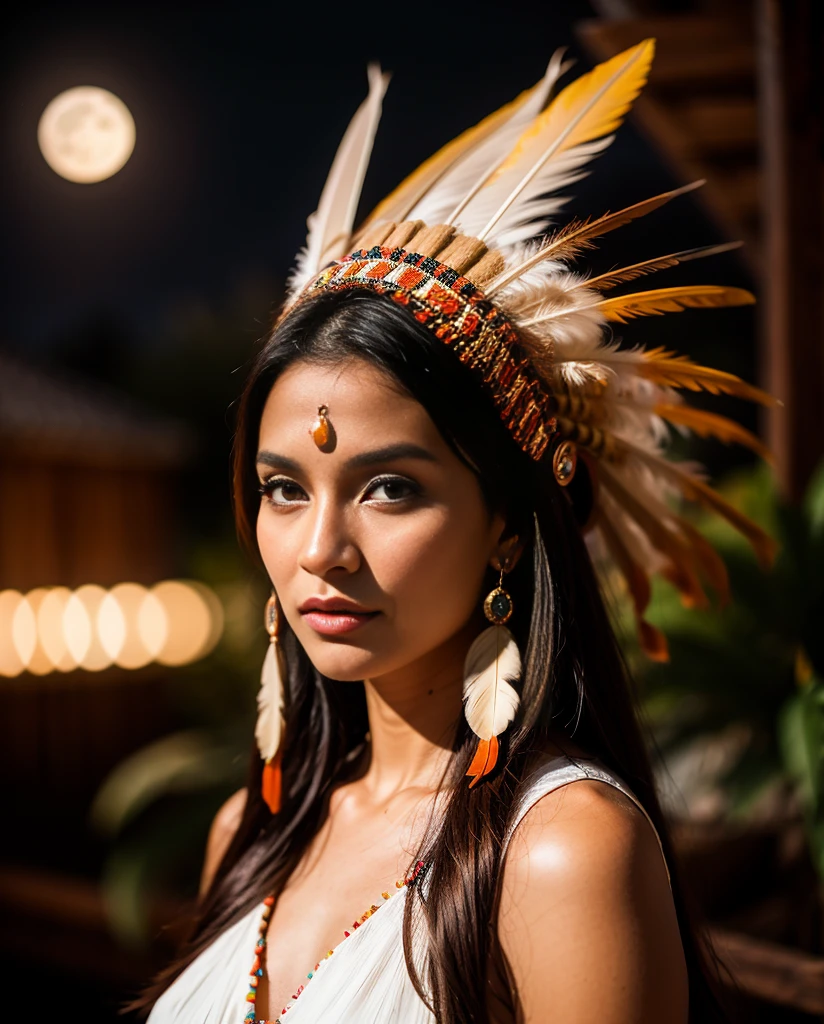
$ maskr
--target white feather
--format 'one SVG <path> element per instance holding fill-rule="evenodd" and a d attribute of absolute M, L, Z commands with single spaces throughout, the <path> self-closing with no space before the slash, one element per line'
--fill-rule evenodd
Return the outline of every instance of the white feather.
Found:
<path fill-rule="evenodd" d="M 588 172 L 581 169 L 610 144 L 614 136 L 609 137 L 585 143 L 561 154 L 555 159 L 547 162 L 500 217 L 494 221 L 494 228 L 484 232 L 523 173 L 523 168 L 517 167 L 507 172 L 479 192 L 457 219 L 456 224 L 462 232 L 483 239 L 490 248 L 498 250 L 507 245 L 532 237 L 544 229 L 555 212 L 568 201 L 568 197 L 546 198 L 586 176 Z"/>
<path fill-rule="evenodd" d="M 257 698 L 258 712 L 255 733 L 256 740 L 262 759 L 267 762 L 276 754 L 280 743 L 282 727 L 282 715 L 284 704 L 283 686 L 284 670 L 283 656 L 278 642 L 270 642 L 264 660 L 261 675 L 261 683 Z"/>
<path fill-rule="evenodd" d="M 354 219 L 382 108 L 382 102 L 390 76 L 381 72 L 377 64 L 370 64 L 368 69 L 369 93 L 353 117 L 340 143 L 323 189 L 317 210 L 306 220 L 309 230 L 305 247 L 298 255 L 295 268 L 289 279 L 289 299 L 294 298 L 331 258 L 343 254 L 352 232 Z"/>
<path fill-rule="evenodd" d="M 519 679 L 521 671 L 521 660 L 517 645 L 511 632 L 503 626 L 492 626 L 481 633 L 471 645 L 465 660 L 463 694 L 465 703 L 464 712 L 469 726 L 479 738 L 488 740 L 504 731 L 514 717 L 521 698 L 511 684 Z"/>
<path fill-rule="evenodd" d="M 563 51 L 559 50 L 553 54 L 542 80 L 527 98 L 495 133 L 462 158 L 434 184 L 409 212 L 405 219 L 423 220 L 426 225 L 458 223 L 456 218 L 465 205 L 508 155 L 525 128 L 543 108 L 553 86 L 570 65 L 562 62 Z"/>

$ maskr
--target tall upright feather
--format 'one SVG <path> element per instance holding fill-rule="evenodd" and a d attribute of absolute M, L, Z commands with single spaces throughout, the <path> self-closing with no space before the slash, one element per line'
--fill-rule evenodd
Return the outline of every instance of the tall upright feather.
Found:
<path fill-rule="evenodd" d="M 501 167 L 487 187 L 492 189 L 502 200 L 497 210 L 476 237 L 486 240 L 500 220 L 525 191 L 550 159 L 607 135 L 619 127 L 626 113 L 646 82 L 654 51 L 654 40 L 648 39 L 600 65 L 567 86 L 522 136 L 509 158 Z M 540 191 L 548 191 L 547 182 L 541 182 Z"/>
<path fill-rule="evenodd" d="M 558 55 L 552 58 L 543 79 L 448 143 L 424 162 L 374 208 L 364 223 L 363 227 L 382 221 L 397 222 L 417 218 L 412 216 L 417 204 L 448 174 L 471 158 L 473 165 L 482 163 L 478 156 L 485 152 L 484 160 L 489 157 L 489 150 L 484 145 L 513 123 L 516 132 L 541 109 L 552 86 L 563 69 Z M 504 138 L 506 144 L 511 145 L 512 139 L 508 133 Z M 477 172 L 470 171 L 468 188 Z M 439 223 L 445 214 L 441 215 L 428 223 Z"/>
<path fill-rule="evenodd" d="M 327 261 L 342 254 L 350 237 L 382 107 L 382 102 L 389 80 L 389 75 L 381 72 L 377 64 L 370 64 L 368 69 L 369 93 L 353 117 L 341 141 L 322 192 L 317 211 L 308 219 L 309 230 L 305 249 L 299 254 L 296 269 L 290 281 L 290 295 L 296 295 Z"/>

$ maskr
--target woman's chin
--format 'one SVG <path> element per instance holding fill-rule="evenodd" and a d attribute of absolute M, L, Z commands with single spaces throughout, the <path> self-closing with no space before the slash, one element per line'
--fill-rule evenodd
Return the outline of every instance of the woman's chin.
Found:
<path fill-rule="evenodd" d="M 323 676 L 341 682 L 357 682 L 375 674 L 376 669 L 380 671 L 379 659 L 367 652 L 353 648 L 345 649 L 341 644 L 313 644 L 304 648 L 315 668 Z"/>

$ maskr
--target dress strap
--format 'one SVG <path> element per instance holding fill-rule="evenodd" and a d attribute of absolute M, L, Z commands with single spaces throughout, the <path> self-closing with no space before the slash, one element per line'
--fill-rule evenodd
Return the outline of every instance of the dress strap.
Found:
<path fill-rule="evenodd" d="M 619 790 L 632 800 L 644 815 L 652 828 L 659 846 L 671 888 L 670 873 L 659 834 L 647 811 L 638 798 L 622 780 L 606 769 L 601 762 L 591 759 L 573 759 L 566 755 L 560 755 L 543 763 L 528 776 L 524 783 L 524 789 L 506 833 L 503 846 L 504 853 L 516 828 L 528 811 L 541 797 L 554 790 L 576 781 L 587 779 L 593 779 L 604 782 Z"/>

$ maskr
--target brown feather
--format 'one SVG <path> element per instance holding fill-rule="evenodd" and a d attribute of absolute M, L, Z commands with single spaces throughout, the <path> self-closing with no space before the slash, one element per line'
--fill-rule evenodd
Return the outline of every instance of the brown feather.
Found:
<path fill-rule="evenodd" d="M 661 347 L 641 353 L 642 357 L 635 370 L 641 376 L 658 384 L 676 387 L 683 387 L 695 391 L 706 390 L 714 394 L 726 393 L 768 405 L 783 404 L 772 396 L 757 387 L 748 384 L 733 374 L 692 363 L 686 356 L 679 356 Z"/>
<path fill-rule="evenodd" d="M 680 475 L 684 478 L 683 492 L 688 497 L 701 502 L 724 518 L 741 533 L 745 536 L 752 546 L 762 567 L 768 570 L 773 564 L 778 548 L 777 542 L 752 520 L 733 506 L 700 479 L 681 471 Z"/>
<path fill-rule="evenodd" d="M 657 209 L 671 200 L 704 184 L 703 179 L 682 187 L 666 192 L 613 213 L 607 213 L 594 220 L 574 221 L 550 237 L 538 251 L 518 266 L 511 269 L 491 283 L 485 294 L 490 297 L 533 266 L 551 256 L 556 259 L 572 259 L 584 249 L 593 247 L 592 239 L 599 237 Z"/>
<path fill-rule="evenodd" d="M 614 524 L 606 514 L 601 514 L 598 519 L 597 525 L 605 543 L 627 585 L 636 613 L 640 617 L 649 604 L 651 592 L 648 574 L 636 562 Z"/>
<path fill-rule="evenodd" d="M 663 475 L 680 489 L 681 493 L 688 499 L 702 503 L 723 517 L 744 536 L 752 546 L 763 568 L 768 569 L 772 566 L 778 546 L 775 540 L 753 521 L 734 507 L 699 478 L 683 469 L 678 464 L 651 454 L 626 442 L 618 441 L 619 447 L 648 464 L 657 475 Z"/>
<path fill-rule="evenodd" d="M 748 447 L 770 463 L 774 463 L 774 458 L 771 452 L 756 436 L 736 422 L 728 418 L 683 404 L 658 403 L 654 408 L 655 413 L 672 423 L 684 426 L 702 437 L 715 437 L 727 443 L 738 443 Z"/>
<path fill-rule="evenodd" d="M 600 465 L 600 483 L 607 489 L 611 496 L 645 533 L 651 544 L 669 560 L 672 567 L 662 572 L 680 591 L 684 603 L 691 607 L 706 607 L 710 604 L 693 567 L 694 556 L 689 546 L 681 535 L 668 528 L 664 522 L 643 505 L 616 477 L 605 465 Z"/>
<path fill-rule="evenodd" d="M 700 247 L 646 260 L 587 279 L 578 286 L 592 288 L 601 291 L 606 291 L 622 283 L 626 283 L 661 270 L 692 260 L 725 252 L 741 247 L 741 242 L 734 242 Z"/>

